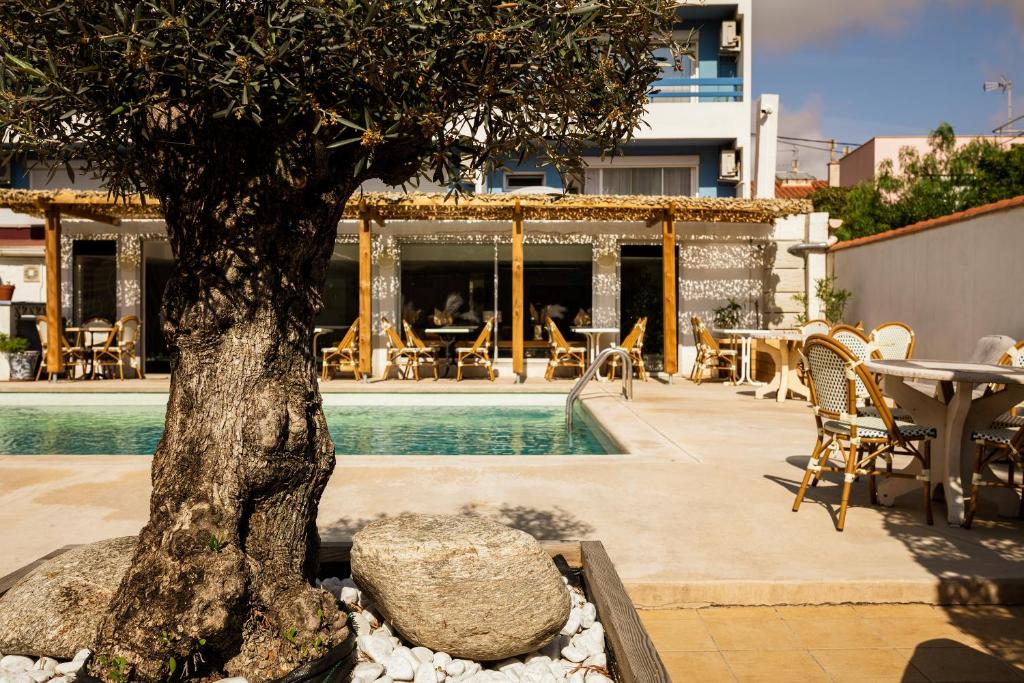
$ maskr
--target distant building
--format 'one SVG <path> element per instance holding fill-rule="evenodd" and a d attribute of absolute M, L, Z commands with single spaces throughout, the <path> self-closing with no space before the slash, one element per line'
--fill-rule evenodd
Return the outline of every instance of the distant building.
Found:
<path fill-rule="evenodd" d="M 931 149 L 928 136 L 881 136 L 873 138 L 858 148 L 845 154 L 839 161 L 839 181 L 841 186 L 850 187 L 875 178 L 883 162 L 892 159 L 895 173 L 899 173 L 900 169 L 899 158 L 901 150 L 906 147 L 914 148 L 923 155 L 928 153 Z M 980 139 L 987 139 L 1009 145 L 1013 138 L 1009 136 L 957 136 L 957 146 L 961 147 Z"/>
<path fill-rule="evenodd" d="M 829 185 L 829 181 L 819 179 L 808 173 L 800 171 L 798 160 L 794 160 L 790 170 L 783 173 L 777 173 L 775 183 L 775 197 L 781 199 L 803 199 L 807 198 L 816 191 Z"/>

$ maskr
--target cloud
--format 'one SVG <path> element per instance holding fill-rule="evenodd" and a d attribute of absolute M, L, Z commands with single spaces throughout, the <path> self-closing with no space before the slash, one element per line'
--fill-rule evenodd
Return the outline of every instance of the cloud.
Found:
<path fill-rule="evenodd" d="M 842 2 L 838 0 L 756 0 L 753 12 L 755 40 L 758 48 L 773 51 L 787 51 L 811 44 L 827 44 L 849 33 L 866 32 L 897 34 L 930 5 L 940 1 L 960 9 L 967 9 L 967 4 L 959 0 L 860 0 L 854 2 Z M 986 6 L 1007 12 L 1024 31 L 1024 0 L 985 0 Z"/>
<path fill-rule="evenodd" d="M 810 96 L 798 109 L 790 109 L 782 102 L 779 124 L 779 135 L 816 140 L 824 139 L 822 120 L 822 103 L 819 95 Z M 820 144 L 800 142 L 793 143 L 780 140 L 778 144 L 777 169 L 781 173 L 790 170 L 794 161 L 798 161 L 800 170 L 814 175 L 819 178 L 826 178 L 829 153 L 820 149 L 811 149 L 811 147 L 821 147 Z"/>

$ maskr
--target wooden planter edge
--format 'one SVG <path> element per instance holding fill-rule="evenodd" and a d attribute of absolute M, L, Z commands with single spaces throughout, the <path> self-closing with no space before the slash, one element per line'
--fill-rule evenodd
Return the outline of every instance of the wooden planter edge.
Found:
<path fill-rule="evenodd" d="M 582 570 L 590 599 L 597 609 L 599 619 L 605 629 L 607 639 L 622 683 L 670 683 L 670 678 L 658 653 L 644 627 L 602 543 L 598 541 L 541 541 L 542 546 L 554 558 L 561 558 L 570 569 Z M 12 588 L 18 581 L 44 562 L 60 555 L 77 546 L 69 545 L 58 549 L 11 573 L 0 578 L 0 597 Z M 321 544 L 321 562 L 348 562 L 352 545 L 350 541 L 326 541 Z"/>

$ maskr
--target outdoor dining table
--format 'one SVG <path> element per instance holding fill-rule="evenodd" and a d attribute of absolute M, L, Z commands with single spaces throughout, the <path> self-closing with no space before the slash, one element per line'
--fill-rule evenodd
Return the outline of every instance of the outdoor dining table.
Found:
<path fill-rule="evenodd" d="M 91 372 L 86 368 L 91 368 L 92 360 L 91 352 L 93 348 L 104 344 L 116 327 L 112 325 L 98 326 L 92 325 L 88 326 L 65 326 L 64 331 L 65 335 L 69 334 L 73 335 L 74 341 L 70 344 L 75 347 L 85 348 L 89 353 L 86 359 L 86 366 L 82 367 L 82 379 L 87 378 Z"/>
<path fill-rule="evenodd" d="M 790 392 L 798 395 L 805 400 L 809 398 L 809 391 L 798 381 L 790 382 L 797 366 L 797 354 L 804 337 L 799 330 L 785 329 L 776 329 L 772 330 L 760 329 L 716 329 L 711 332 L 718 338 L 738 338 L 740 342 L 740 365 L 737 385 L 749 384 L 755 387 L 755 397 L 764 398 L 767 394 L 775 392 L 777 402 L 786 401 Z M 771 382 L 766 384 L 755 380 L 752 375 L 753 345 L 754 340 L 776 342 L 777 346 L 770 344 L 764 345 L 764 349 L 771 356 L 775 366 L 775 374 Z"/>
<path fill-rule="evenodd" d="M 319 325 L 314 328 L 312 340 L 312 345 L 314 356 L 315 358 L 317 355 L 317 344 L 320 337 L 326 334 L 338 331 L 347 330 L 351 327 L 348 325 Z"/>
<path fill-rule="evenodd" d="M 452 365 L 452 348 L 458 337 L 469 334 L 475 331 L 475 328 L 464 326 L 445 326 L 441 327 L 427 328 L 424 330 L 425 334 L 438 337 L 443 343 L 445 347 L 445 368 L 444 377 L 447 378 Z"/>
<path fill-rule="evenodd" d="M 960 526 L 965 518 L 964 483 L 972 480 L 973 451 L 972 432 L 987 428 L 998 417 L 1024 400 L 1024 369 L 1007 366 L 952 361 L 911 359 L 907 360 L 869 360 L 864 365 L 869 371 L 883 376 L 884 392 L 912 416 L 916 424 L 935 428 L 938 434 L 931 447 L 931 483 L 943 486 L 948 511 L 947 518 L 951 525 Z M 879 484 L 878 495 L 883 504 L 892 505 L 896 497 L 917 486 L 914 480 L 889 478 Z M 939 382 L 934 395 L 927 394 L 908 384 L 906 380 L 925 380 Z M 977 398 L 974 394 L 975 385 L 1002 384 L 1005 389 Z"/>
<path fill-rule="evenodd" d="M 584 335 L 587 339 L 588 366 L 595 359 L 600 351 L 600 340 L 603 335 L 619 335 L 619 329 L 610 327 L 570 327 L 571 331 L 575 333 Z"/>

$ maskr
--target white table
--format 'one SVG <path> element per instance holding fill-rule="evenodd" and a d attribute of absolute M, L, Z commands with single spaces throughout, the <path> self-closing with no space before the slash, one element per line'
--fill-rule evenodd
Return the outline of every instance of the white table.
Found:
<path fill-rule="evenodd" d="M 427 328 L 423 331 L 428 335 L 433 335 L 441 339 L 445 346 L 445 360 L 446 360 L 444 376 L 446 379 L 453 364 L 451 355 L 452 347 L 459 336 L 470 334 L 474 331 L 474 328 L 463 326 L 445 326 L 441 327 Z"/>
<path fill-rule="evenodd" d="M 325 334 L 343 330 L 347 330 L 351 327 L 347 325 L 321 325 L 315 327 L 313 332 L 312 345 L 314 357 L 318 357 L 317 345 L 319 338 Z"/>
<path fill-rule="evenodd" d="M 736 385 L 748 384 L 757 387 L 754 394 L 758 398 L 764 398 L 767 394 L 775 392 L 777 402 L 784 402 L 791 392 L 797 394 L 805 400 L 809 398 L 809 391 L 798 381 L 791 381 L 796 369 L 795 355 L 804 338 L 800 330 L 784 329 L 767 330 L 761 329 L 740 329 L 713 329 L 713 335 L 720 337 L 739 338 L 741 347 L 739 378 Z M 777 347 L 771 343 L 765 344 L 764 349 L 772 357 L 775 367 L 775 374 L 772 381 L 766 384 L 754 380 L 752 376 L 753 342 L 756 340 L 777 343 Z"/>
<path fill-rule="evenodd" d="M 608 327 L 570 327 L 572 332 L 586 336 L 587 340 L 588 358 L 588 365 L 593 362 L 600 351 L 600 340 L 602 336 L 607 334 L 618 335 L 620 329 Z"/>
<path fill-rule="evenodd" d="M 963 482 L 972 480 L 974 444 L 970 440 L 971 433 L 988 427 L 996 418 L 1024 400 L 1024 369 L 1007 366 L 961 362 L 911 359 L 907 360 L 869 360 L 864 365 L 870 372 L 883 375 L 885 393 L 911 414 L 917 424 L 935 428 L 938 434 L 931 447 L 931 480 L 933 485 L 942 484 L 948 509 L 947 517 L 950 525 L 962 525 L 965 513 Z M 889 478 L 879 484 L 879 499 L 883 504 L 892 505 L 895 498 L 918 485 L 914 481 Z M 906 380 L 928 380 L 939 382 L 935 395 L 928 395 L 908 384 Z M 1005 389 L 983 397 L 975 398 L 974 387 L 991 383 L 1006 385 Z"/>

